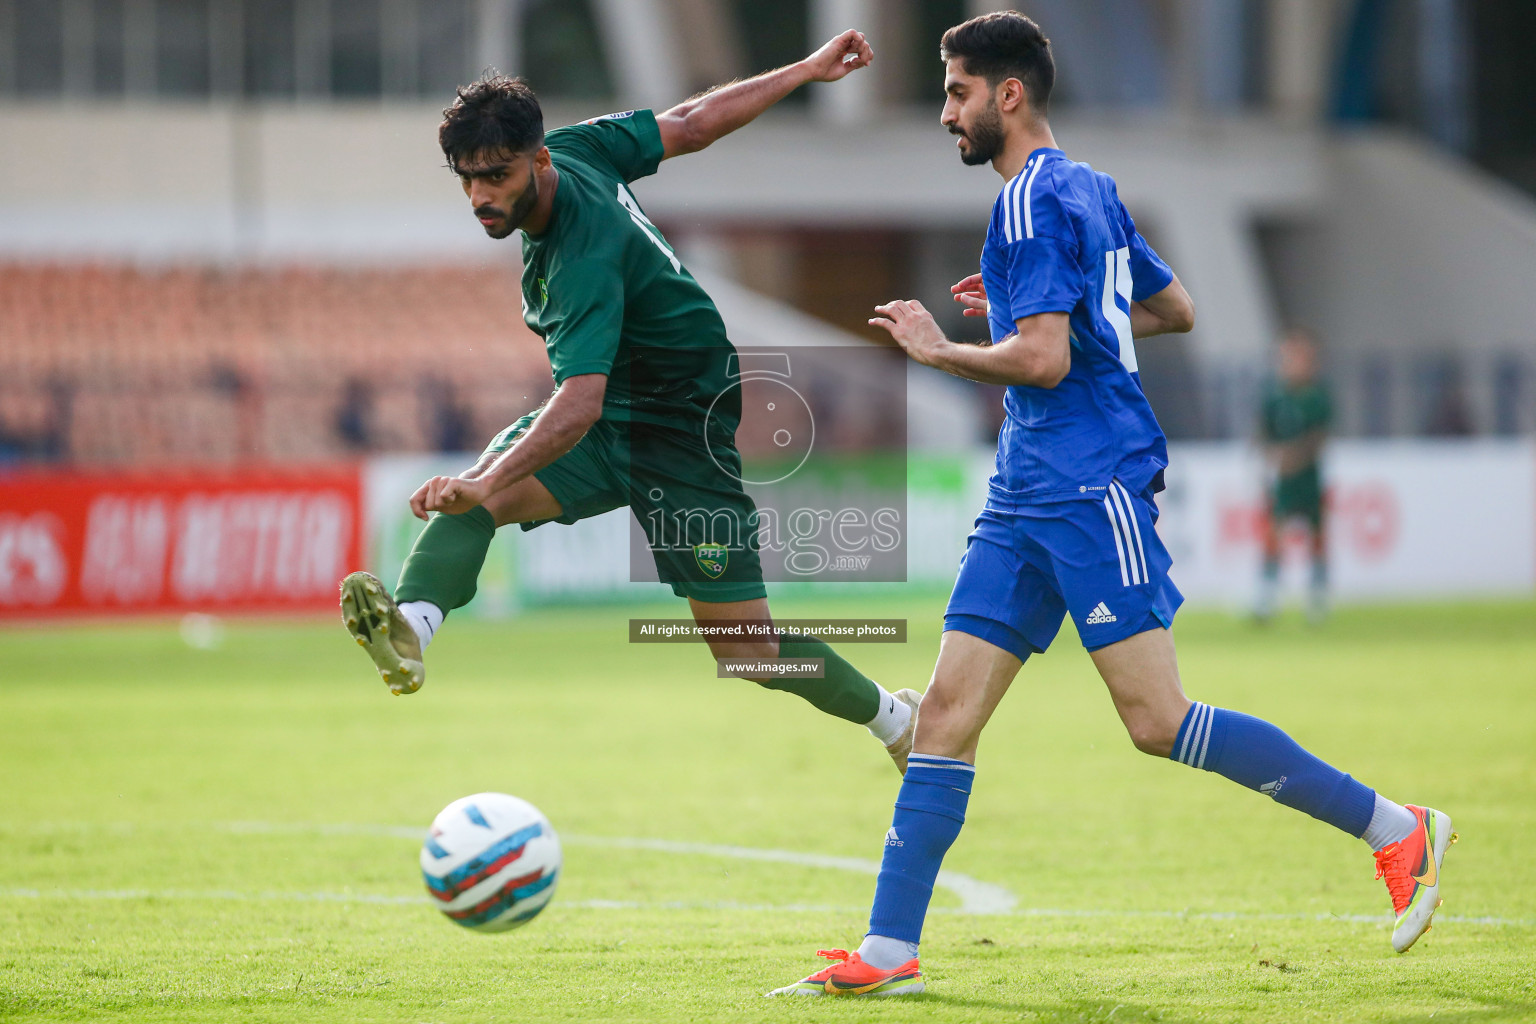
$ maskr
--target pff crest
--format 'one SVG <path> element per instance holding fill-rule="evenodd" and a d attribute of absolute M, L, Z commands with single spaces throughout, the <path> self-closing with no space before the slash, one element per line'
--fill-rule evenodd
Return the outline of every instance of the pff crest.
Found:
<path fill-rule="evenodd" d="M 698 544 L 693 547 L 696 562 L 702 571 L 712 579 L 717 579 L 725 572 L 728 562 L 729 549 L 725 545 L 713 544 Z"/>

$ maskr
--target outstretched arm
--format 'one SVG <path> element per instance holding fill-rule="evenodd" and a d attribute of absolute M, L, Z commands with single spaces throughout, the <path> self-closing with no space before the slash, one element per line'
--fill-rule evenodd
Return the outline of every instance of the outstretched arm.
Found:
<path fill-rule="evenodd" d="M 873 62 L 873 53 L 862 32 L 849 29 L 801 61 L 748 79 L 720 86 L 679 104 L 657 116 L 663 147 L 663 159 L 700 150 L 753 120 L 796 88 L 809 82 L 833 82 Z"/>
<path fill-rule="evenodd" d="M 1194 307 L 1190 297 L 1176 275 L 1167 287 L 1143 300 L 1130 303 L 1130 312 L 1133 338 L 1140 339 L 1165 333 L 1185 333 L 1192 330 L 1194 322 Z M 988 315 L 989 305 L 981 274 L 972 274 L 951 287 L 954 300 L 965 307 L 963 315 L 969 317 L 984 317 Z"/>
<path fill-rule="evenodd" d="M 1071 369 L 1069 318 L 1066 312 L 1043 312 L 1015 320 L 1017 331 L 994 345 L 969 345 L 950 342 L 922 304 L 915 300 L 902 300 L 875 307 L 878 316 L 868 323 L 886 329 L 902 349 L 915 361 L 967 379 L 992 384 L 1055 388 Z"/>
<path fill-rule="evenodd" d="M 434 511 L 460 515 L 483 503 L 496 493 L 552 463 L 571 449 L 600 417 L 608 379 L 606 374 L 592 373 L 568 377 L 559 387 L 525 434 L 515 444 L 488 463 L 484 459 L 474 467 L 456 477 L 436 476 L 421 485 L 409 501 L 413 514 L 424 520 Z"/>

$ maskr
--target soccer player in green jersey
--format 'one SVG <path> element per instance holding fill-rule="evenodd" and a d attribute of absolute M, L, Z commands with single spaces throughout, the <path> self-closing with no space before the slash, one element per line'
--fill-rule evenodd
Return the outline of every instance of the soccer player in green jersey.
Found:
<path fill-rule="evenodd" d="M 1263 400 L 1260 429 L 1271 479 L 1267 501 L 1262 574 L 1255 618 L 1264 623 L 1277 613 L 1282 531 L 1287 521 L 1300 518 L 1308 527 L 1311 561 L 1307 618 L 1318 624 L 1327 615 L 1327 539 L 1320 455 L 1332 418 L 1332 401 L 1319 375 L 1317 350 L 1313 338 L 1303 330 L 1291 329 L 1280 342 L 1278 374 Z"/>
<path fill-rule="evenodd" d="M 743 489 L 734 435 L 741 413 L 733 350 L 717 309 L 637 202 L 628 184 L 655 172 L 662 160 L 698 151 L 751 121 L 803 83 L 836 81 L 868 65 L 874 56 L 862 33 L 848 30 L 800 62 L 707 92 L 658 114 L 646 109 L 613 114 L 545 132 L 538 100 L 524 81 L 491 75 L 459 90 L 438 131 L 441 146 L 486 234 L 498 240 L 522 230 L 524 320 L 545 342 L 557 388 L 545 404 L 502 431 L 469 470 L 425 481 L 409 502 L 426 526 L 406 561 L 394 597 L 368 573 L 353 573 L 341 584 L 344 621 L 395 694 L 412 693 L 424 682 L 423 651 L 448 612 L 469 602 L 495 529 L 515 523 L 527 530 L 552 522 L 568 524 L 628 505 L 641 523 L 670 523 L 650 536 L 659 578 L 688 601 L 698 624 L 767 623 L 770 619 L 756 536 L 756 508 Z M 823 678 L 791 678 L 762 667 L 739 674 L 768 688 L 790 691 L 827 713 L 868 727 L 904 771 L 916 717 L 916 692 L 888 693 L 815 638 L 773 631 L 709 639 L 716 659 L 822 659 Z"/>

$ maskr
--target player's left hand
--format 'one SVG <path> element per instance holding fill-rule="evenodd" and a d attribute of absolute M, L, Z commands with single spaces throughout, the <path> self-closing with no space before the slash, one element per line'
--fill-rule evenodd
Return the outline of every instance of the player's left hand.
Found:
<path fill-rule="evenodd" d="M 950 343 L 929 312 L 916 300 L 899 300 L 875 307 L 875 311 L 883 316 L 870 319 L 868 324 L 886 329 L 900 347 L 914 360 L 925 365 L 937 365 L 938 354 Z"/>
<path fill-rule="evenodd" d="M 969 276 L 952 286 L 951 290 L 954 300 L 966 307 L 962 315 L 969 317 L 984 317 L 988 315 L 989 305 L 982 276 L 978 273 Z"/>
<path fill-rule="evenodd" d="M 873 53 L 862 32 L 855 30 L 848 30 L 828 42 L 803 61 L 811 73 L 811 81 L 830 82 L 837 81 L 857 69 L 868 66 L 873 61 Z"/>
<path fill-rule="evenodd" d="M 489 488 L 481 480 L 462 477 L 438 476 L 430 479 L 418 488 L 410 500 L 411 509 L 418 518 L 427 520 L 430 512 L 442 512 L 450 514 L 462 514 L 483 503 L 490 494 Z"/>

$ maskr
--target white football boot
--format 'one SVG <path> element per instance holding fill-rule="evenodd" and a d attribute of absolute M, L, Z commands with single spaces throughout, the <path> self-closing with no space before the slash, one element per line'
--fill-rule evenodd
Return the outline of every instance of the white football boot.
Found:
<path fill-rule="evenodd" d="M 415 693 L 424 682 L 424 668 L 420 640 L 381 581 L 369 573 L 360 571 L 349 574 L 341 583 L 341 609 L 346 628 L 372 659 L 393 695 Z"/>

